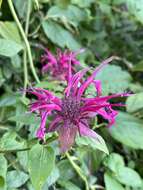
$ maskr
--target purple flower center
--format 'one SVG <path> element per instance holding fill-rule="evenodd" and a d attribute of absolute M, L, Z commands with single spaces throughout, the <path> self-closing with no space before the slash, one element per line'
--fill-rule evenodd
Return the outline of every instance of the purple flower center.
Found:
<path fill-rule="evenodd" d="M 76 124 L 78 120 L 80 115 L 80 111 L 81 103 L 76 97 L 72 97 L 71 95 L 69 96 L 64 98 L 62 102 L 62 109 L 61 114 L 64 120 L 69 121 L 75 124 Z"/>

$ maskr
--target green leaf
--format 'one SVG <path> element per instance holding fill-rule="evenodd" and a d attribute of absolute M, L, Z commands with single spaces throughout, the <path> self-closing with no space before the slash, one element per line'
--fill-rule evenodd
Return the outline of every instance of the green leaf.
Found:
<path fill-rule="evenodd" d="M 134 71 L 143 71 L 143 61 L 141 61 L 135 65 L 134 66 L 132 69 Z"/>
<path fill-rule="evenodd" d="M 107 154 L 109 154 L 109 152 L 104 140 L 100 135 L 97 135 L 97 138 L 92 138 L 84 136 L 81 137 L 79 136 L 76 137 L 76 143 L 80 146 L 88 146 L 93 149 L 95 150 L 98 149 L 102 151 Z"/>
<path fill-rule="evenodd" d="M 0 0 L 0 9 L 3 1 L 3 0 Z"/>
<path fill-rule="evenodd" d="M 71 1 L 73 4 L 78 5 L 78 6 L 83 8 L 88 7 L 93 3 L 95 3 L 95 0 L 71 0 Z"/>
<path fill-rule="evenodd" d="M 128 10 L 131 14 L 135 16 L 136 19 L 142 23 L 143 23 L 143 0 L 137 0 L 139 1 L 132 0 L 128 0 L 126 1 L 128 9 Z"/>
<path fill-rule="evenodd" d="M 5 158 L 1 153 L 0 155 L 0 190 L 6 190 L 6 180 L 7 166 L 7 162 Z"/>
<path fill-rule="evenodd" d="M 72 5 L 68 5 L 70 6 L 67 6 L 67 8 L 62 8 L 58 6 L 52 6 L 49 10 L 47 16 L 47 17 L 60 18 L 61 20 L 65 20 L 65 22 L 69 22 L 75 26 L 75 27 L 78 26 L 79 23 L 87 18 L 87 15 L 85 11 L 80 9 L 80 8 L 77 7 Z"/>
<path fill-rule="evenodd" d="M 16 140 L 17 135 L 14 131 L 12 132 L 8 132 L 4 134 L 0 140 L 0 149 L 8 150 L 19 149 L 24 148 L 24 141 L 19 142 L 19 141 Z"/>
<path fill-rule="evenodd" d="M 46 182 L 43 187 L 42 190 L 47 190 L 49 186 L 50 186 L 55 183 L 58 179 L 60 175 L 58 168 L 55 167 L 52 172 L 50 176 L 47 178 Z"/>
<path fill-rule="evenodd" d="M 36 122 L 38 126 L 40 122 L 40 118 L 36 117 L 35 114 L 31 113 L 26 113 L 28 114 L 22 114 L 15 116 L 10 117 L 9 119 L 10 121 L 14 121 L 22 123 L 28 125 L 32 124 L 36 124 Z"/>
<path fill-rule="evenodd" d="M 8 57 L 11 57 L 17 54 L 17 53 L 23 49 L 22 45 L 19 44 L 11 40 L 4 39 L 0 39 L 0 55 Z"/>
<path fill-rule="evenodd" d="M 45 147 L 39 144 L 35 144 L 29 152 L 29 171 L 32 183 L 35 190 L 41 190 L 43 186 L 46 181 L 46 180 L 51 173 L 54 167 L 55 158 L 54 151 L 49 147 Z"/>
<path fill-rule="evenodd" d="M 124 161 L 122 156 L 116 153 L 112 153 L 107 157 L 106 158 L 104 162 L 104 165 L 114 172 L 115 172 L 115 174 L 118 169 L 119 168 L 123 166 L 124 166 Z"/>
<path fill-rule="evenodd" d="M 29 3 L 31 2 L 27 0 L 23 1 L 15 0 L 13 1 L 16 9 L 18 13 L 20 18 L 26 19 L 27 10 L 28 4 Z"/>
<path fill-rule="evenodd" d="M 72 178 L 74 177 L 74 172 L 72 167 L 71 169 L 71 165 L 68 160 L 61 160 L 58 164 L 58 166 L 57 164 L 60 173 L 60 177 L 59 180 L 63 180 L 63 178 L 65 182 L 65 180 L 68 181 Z"/>
<path fill-rule="evenodd" d="M 104 68 L 97 74 L 96 79 L 100 80 L 102 82 L 102 86 L 103 94 L 107 94 L 106 95 L 110 93 L 117 93 L 125 91 L 129 86 L 131 82 L 131 78 L 130 74 L 126 71 L 123 71 L 121 68 L 121 67 L 114 65 L 109 65 Z"/>
<path fill-rule="evenodd" d="M 109 131 L 113 138 L 114 138 L 118 141 L 132 148 L 137 149 L 143 149 L 143 127 L 142 125 L 143 121 L 138 119 L 135 117 L 129 114 L 122 112 L 120 112 L 116 119 L 116 121 L 115 125 L 110 128 Z"/>
<path fill-rule="evenodd" d="M 112 174 L 111 176 L 108 172 L 104 174 L 104 178 L 106 189 L 107 190 L 124 190 L 123 186 L 113 177 L 112 178 Z"/>
<path fill-rule="evenodd" d="M 55 22 L 51 21 L 43 21 L 42 26 L 45 33 L 48 38 L 54 43 L 63 48 L 67 47 L 73 50 L 79 49 L 80 47 L 79 43 L 75 40 L 72 34 L 61 26 Z"/>
<path fill-rule="evenodd" d="M 1 67 L 0 69 L 0 88 L 2 86 L 5 81 L 2 71 Z"/>
<path fill-rule="evenodd" d="M 58 181 L 59 184 L 63 187 L 64 187 L 65 190 L 82 190 L 80 188 L 73 183 L 69 181 L 63 181 L 65 180 L 61 181 Z"/>
<path fill-rule="evenodd" d="M 24 184 L 25 184 L 29 177 L 28 174 L 25 173 L 21 171 L 13 170 L 11 172 L 10 170 L 7 174 L 7 184 L 8 188 L 17 188 L 23 185 Z"/>
<path fill-rule="evenodd" d="M 142 183 L 141 179 L 138 173 L 134 170 L 130 168 L 126 167 L 123 167 L 119 168 L 117 176 L 116 176 L 118 180 L 119 181 L 123 184 L 128 186 L 135 187 L 140 187 Z"/>
<path fill-rule="evenodd" d="M 143 93 L 137 93 L 139 94 L 135 94 L 127 98 L 126 105 L 127 103 L 127 111 L 131 113 L 134 112 L 138 111 L 138 110 L 143 108 Z"/>
<path fill-rule="evenodd" d="M 9 21 L 3 22 L 1 20 L 0 25 L 0 35 L 4 38 L 8 40 L 14 41 L 20 44 L 21 44 L 21 38 L 17 27 L 15 23 L 13 22 L 7 22 Z"/>
<path fill-rule="evenodd" d="M 28 151 L 18 151 L 17 153 L 17 157 L 20 164 L 24 170 L 24 171 L 28 171 Z"/>

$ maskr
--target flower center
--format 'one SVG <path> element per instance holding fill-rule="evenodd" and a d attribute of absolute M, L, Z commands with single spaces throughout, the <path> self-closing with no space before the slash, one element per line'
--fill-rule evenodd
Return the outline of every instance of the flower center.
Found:
<path fill-rule="evenodd" d="M 62 105 L 62 109 L 61 114 L 64 120 L 67 120 L 75 124 L 79 117 L 80 113 L 80 101 L 78 101 L 75 97 L 69 96 L 70 97 L 65 97 L 63 100 Z"/>

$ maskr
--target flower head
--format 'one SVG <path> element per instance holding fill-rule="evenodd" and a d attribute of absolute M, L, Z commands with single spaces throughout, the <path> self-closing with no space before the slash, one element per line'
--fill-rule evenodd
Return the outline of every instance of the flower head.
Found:
<path fill-rule="evenodd" d="M 69 64 L 70 61 L 71 63 L 72 68 L 71 66 L 72 73 L 75 73 L 75 69 L 74 67 L 75 65 L 79 65 L 80 63 L 76 58 L 77 55 L 83 51 L 84 50 L 81 50 L 77 52 L 72 52 L 67 50 L 63 52 L 59 49 L 57 51 L 57 55 L 55 56 L 47 49 L 45 49 L 45 53 L 42 57 L 41 62 L 43 64 L 42 71 L 44 73 L 49 71 L 54 78 L 63 80 L 67 79 Z"/>
<path fill-rule="evenodd" d="M 72 76 L 71 69 L 71 64 L 69 65 L 68 80 L 68 84 L 65 90 L 63 98 L 61 99 L 57 97 L 49 91 L 44 89 L 36 88 L 29 90 L 28 91 L 37 97 L 37 100 L 31 104 L 30 108 L 32 112 L 38 111 L 41 117 L 41 124 L 37 132 L 37 136 L 39 139 L 43 139 L 46 132 L 52 132 L 57 131 L 59 135 L 59 139 L 61 150 L 63 153 L 70 148 L 73 144 L 77 133 L 81 135 L 86 136 L 93 138 L 98 138 L 98 135 L 94 131 L 90 129 L 90 119 L 94 117 L 99 114 L 100 115 L 109 122 L 109 126 L 113 125 L 118 112 L 113 109 L 114 106 L 124 106 L 124 104 L 113 104 L 108 101 L 112 98 L 128 96 L 129 94 L 125 93 L 121 93 L 108 96 L 101 96 L 101 85 L 100 81 L 94 79 L 96 75 L 100 70 L 101 68 L 111 61 L 112 61 L 113 57 L 112 57 L 102 62 L 102 64 L 98 66 L 92 74 L 85 80 L 83 80 L 83 77 L 89 69 L 82 70 L 73 75 Z M 96 96 L 92 98 L 85 97 L 85 92 L 89 85 L 95 85 L 96 92 Z M 45 127 L 47 118 L 50 114 L 53 118 L 48 128 Z"/>

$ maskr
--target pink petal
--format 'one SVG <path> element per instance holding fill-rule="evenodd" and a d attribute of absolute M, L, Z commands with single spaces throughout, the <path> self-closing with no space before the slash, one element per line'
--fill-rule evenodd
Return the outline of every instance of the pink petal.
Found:
<path fill-rule="evenodd" d="M 50 112 L 44 112 L 43 114 L 42 112 L 41 123 L 39 129 L 37 131 L 36 135 L 39 139 L 43 139 L 45 135 L 45 128 L 47 117 L 49 113 Z"/>
<path fill-rule="evenodd" d="M 58 131 L 59 135 L 59 139 L 60 147 L 62 153 L 65 152 L 70 149 L 73 144 L 74 144 L 75 138 L 77 131 L 77 127 L 71 124 L 66 124 L 62 126 L 61 126 Z"/>
<path fill-rule="evenodd" d="M 97 73 L 106 65 L 114 59 L 113 55 L 112 57 L 109 58 L 105 60 L 97 67 L 93 73 L 83 84 L 84 85 L 81 85 L 80 89 L 79 87 L 78 97 L 81 97 L 86 89 L 93 81 Z"/>
<path fill-rule="evenodd" d="M 98 137 L 97 133 L 92 130 L 88 127 L 81 123 L 79 125 L 79 132 L 81 135 L 90 137 L 94 138 L 98 138 Z"/>
<path fill-rule="evenodd" d="M 50 124 L 47 130 L 47 132 L 53 132 L 58 128 L 56 127 L 61 127 L 59 125 L 62 120 L 63 119 L 59 116 L 55 117 L 55 118 Z"/>
<path fill-rule="evenodd" d="M 97 96 L 101 96 L 102 92 L 101 81 L 100 80 L 96 80 L 92 82 L 96 85 L 95 86 L 97 92 Z"/>
<path fill-rule="evenodd" d="M 31 107 L 31 110 L 32 112 L 38 110 L 42 109 L 46 109 L 48 111 L 56 110 L 61 111 L 61 109 L 58 105 L 52 104 L 44 104 L 46 105 L 42 105 L 35 107 Z"/>

